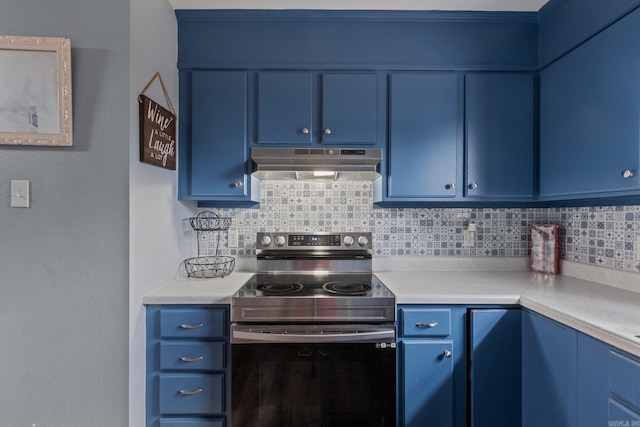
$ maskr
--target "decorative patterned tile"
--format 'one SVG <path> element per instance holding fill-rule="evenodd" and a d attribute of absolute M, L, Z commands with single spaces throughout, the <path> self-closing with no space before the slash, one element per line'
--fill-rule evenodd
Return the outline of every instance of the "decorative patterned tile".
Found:
<path fill-rule="evenodd" d="M 232 226 L 238 235 L 238 248 L 228 248 L 227 233 L 200 233 L 200 251 L 205 255 L 224 255 L 255 256 L 255 235 L 257 231 L 356 232 L 372 231 L 375 255 L 388 256 L 529 256 L 529 226 L 535 223 L 555 223 L 561 226 L 561 257 L 568 260 L 638 272 L 640 268 L 640 262 L 635 260 L 636 238 L 640 233 L 640 206 L 489 209 L 374 208 L 372 204 L 373 187 L 370 182 L 284 181 L 263 181 L 260 209 L 216 209 L 216 214 L 232 217 Z M 477 236 L 475 244 L 465 244 L 463 230 L 470 221 L 477 223 Z"/>

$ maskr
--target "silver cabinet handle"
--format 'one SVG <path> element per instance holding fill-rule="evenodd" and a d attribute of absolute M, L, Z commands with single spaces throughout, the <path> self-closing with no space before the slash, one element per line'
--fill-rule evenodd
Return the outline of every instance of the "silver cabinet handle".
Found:
<path fill-rule="evenodd" d="M 445 185 L 445 189 L 449 190 L 453 189 L 457 188 L 456 187 L 455 183 L 451 182 L 452 183 L 449 183 Z"/>
<path fill-rule="evenodd" d="M 326 128 L 324 131 L 324 134 L 329 135 L 333 132 L 331 130 L 330 128 Z"/>
<path fill-rule="evenodd" d="M 445 350 L 442 355 L 445 358 L 451 358 L 452 354 L 453 353 L 449 350 Z"/>
<path fill-rule="evenodd" d="M 191 390 L 179 389 L 179 393 L 183 395 L 192 395 L 197 394 L 203 391 L 202 387 L 197 389 Z"/>
<path fill-rule="evenodd" d="M 478 187 L 478 183 L 476 182 L 474 182 L 470 184 L 469 183 L 468 188 L 474 190 L 472 189 L 477 189 Z"/>
<path fill-rule="evenodd" d="M 622 174 L 623 178 L 630 178 L 634 176 L 635 174 L 633 170 L 627 169 L 623 171 L 622 170 Z"/>
<path fill-rule="evenodd" d="M 178 359 L 184 362 L 195 362 L 200 361 L 204 359 L 204 356 L 193 357 L 193 358 L 183 356 Z"/>
<path fill-rule="evenodd" d="M 198 324 L 179 324 L 180 328 L 185 329 L 195 329 L 203 327 L 205 325 L 202 323 Z"/>
<path fill-rule="evenodd" d="M 235 187 L 242 187 L 243 185 L 244 184 L 240 181 L 237 181 L 234 183 Z"/>
<path fill-rule="evenodd" d="M 416 323 L 416 327 L 421 328 L 433 328 L 439 325 L 439 323 L 437 322 L 434 322 L 430 323 Z"/>
<path fill-rule="evenodd" d="M 309 130 L 308 128 L 304 128 L 301 130 L 302 134 L 309 134 Z"/>

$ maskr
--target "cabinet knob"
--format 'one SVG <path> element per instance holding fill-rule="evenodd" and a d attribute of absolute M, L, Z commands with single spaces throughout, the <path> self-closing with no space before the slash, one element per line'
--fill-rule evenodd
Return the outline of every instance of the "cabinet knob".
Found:
<path fill-rule="evenodd" d="M 476 182 L 474 182 L 468 185 L 468 189 L 472 189 L 471 190 L 479 188 L 478 187 L 478 183 Z"/>
<path fill-rule="evenodd" d="M 326 128 L 324 131 L 325 136 L 326 135 L 330 135 L 332 132 L 330 128 Z"/>
<path fill-rule="evenodd" d="M 235 187 L 242 187 L 243 185 L 242 181 L 237 181 L 234 183 Z"/>
<path fill-rule="evenodd" d="M 302 134 L 309 134 L 309 132 L 310 132 L 308 128 L 304 128 L 301 130 Z"/>
<path fill-rule="evenodd" d="M 452 354 L 453 353 L 449 350 L 445 350 L 442 355 L 445 358 L 451 358 Z"/>
<path fill-rule="evenodd" d="M 622 174 L 623 178 L 630 178 L 634 176 L 635 174 L 633 170 L 627 169 L 623 171 L 622 170 Z"/>
<path fill-rule="evenodd" d="M 456 187 L 455 183 L 451 182 L 452 183 L 449 183 L 445 185 L 445 189 L 449 190 L 453 189 L 457 188 Z"/>

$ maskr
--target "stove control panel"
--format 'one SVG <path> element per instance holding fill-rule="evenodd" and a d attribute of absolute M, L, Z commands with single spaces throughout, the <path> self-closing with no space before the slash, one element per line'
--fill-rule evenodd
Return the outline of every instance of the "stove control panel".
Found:
<path fill-rule="evenodd" d="M 257 236 L 257 249 L 290 249 L 288 250 L 322 248 L 334 250 L 372 249 L 371 236 L 371 232 L 353 233 L 286 233 L 278 232 L 274 233 L 264 232 L 259 232 Z"/>

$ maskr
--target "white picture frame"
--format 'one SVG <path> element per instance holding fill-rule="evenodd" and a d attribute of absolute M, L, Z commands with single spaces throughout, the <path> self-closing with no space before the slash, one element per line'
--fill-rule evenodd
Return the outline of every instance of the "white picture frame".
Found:
<path fill-rule="evenodd" d="M 0 145 L 72 146 L 72 92 L 70 39 L 54 37 L 0 36 Z"/>

